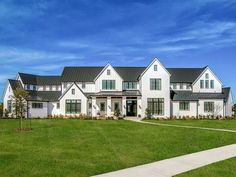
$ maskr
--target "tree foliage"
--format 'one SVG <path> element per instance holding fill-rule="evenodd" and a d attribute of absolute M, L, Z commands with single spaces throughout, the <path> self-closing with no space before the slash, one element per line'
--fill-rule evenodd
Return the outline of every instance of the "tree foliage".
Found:
<path fill-rule="evenodd" d="M 236 104 L 234 104 L 233 109 L 232 109 L 234 113 L 234 116 L 236 116 Z"/>
<path fill-rule="evenodd" d="M 25 117 L 25 115 L 27 111 L 27 103 L 26 101 L 30 98 L 29 93 L 25 90 L 17 88 L 18 89 L 14 90 L 14 97 L 13 112 L 16 117 L 17 118 L 21 118 Z"/>
<path fill-rule="evenodd" d="M 0 118 L 4 117 L 3 116 L 3 105 L 4 104 L 0 103 Z"/>

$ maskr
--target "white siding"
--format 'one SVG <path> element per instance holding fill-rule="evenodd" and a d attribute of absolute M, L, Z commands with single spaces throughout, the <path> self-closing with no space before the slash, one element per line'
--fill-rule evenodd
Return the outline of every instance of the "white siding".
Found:
<path fill-rule="evenodd" d="M 8 81 L 7 84 L 7 85 L 4 92 L 3 103 L 3 108 L 4 110 L 7 109 L 7 102 L 8 100 L 12 100 L 13 102 L 13 95 L 14 97 L 13 91 Z"/>
<path fill-rule="evenodd" d="M 95 83 L 90 82 L 86 82 L 85 84 L 85 88 L 82 88 L 82 83 L 80 82 L 75 83 L 79 86 L 84 93 L 94 93 L 95 91 Z"/>
<path fill-rule="evenodd" d="M 221 93 L 222 91 L 222 85 L 218 78 L 217 78 L 209 68 L 206 69 L 206 70 L 196 82 L 193 86 L 193 92 L 198 92 L 213 93 Z M 209 75 L 209 79 L 206 80 L 209 80 L 209 89 L 206 89 L 205 86 L 205 79 L 206 81 L 205 76 L 207 72 Z M 214 80 L 214 89 L 211 89 L 210 86 L 210 80 Z M 200 86 L 200 81 L 203 80 L 204 80 L 204 89 L 201 89 Z"/>
<path fill-rule="evenodd" d="M 36 118 L 41 117 L 39 118 L 44 118 L 48 117 L 48 102 L 40 102 L 34 101 L 30 101 L 28 102 L 29 110 L 28 114 L 30 118 Z M 32 103 L 43 103 L 43 108 L 32 108 Z"/>
<path fill-rule="evenodd" d="M 224 116 L 224 102 L 223 98 L 222 100 L 214 100 L 211 99 L 207 100 L 199 100 L 199 104 L 198 111 L 200 117 L 200 115 L 205 116 L 211 115 L 220 116 Z M 214 102 L 214 106 L 215 108 L 214 113 L 209 113 L 204 111 L 204 102 Z"/>
<path fill-rule="evenodd" d="M 182 118 L 182 116 L 197 117 L 197 103 L 195 100 L 195 102 L 193 101 L 189 102 L 189 110 L 184 111 L 180 110 L 179 109 L 179 101 L 173 101 L 172 104 L 172 116 L 176 116 L 177 117 L 181 116 Z"/>
<path fill-rule="evenodd" d="M 191 85 L 189 89 L 188 87 L 186 86 L 190 84 L 184 83 L 183 84 L 183 89 L 180 89 L 180 85 L 182 85 L 180 83 L 176 83 L 176 88 L 175 90 L 173 86 L 174 84 L 175 83 L 171 83 L 171 88 L 172 90 L 185 91 L 191 91 L 192 90 L 192 86 Z"/>
<path fill-rule="evenodd" d="M 111 65 L 108 65 L 106 68 L 97 79 L 95 82 L 95 90 L 96 92 L 105 91 L 122 91 L 123 88 L 122 87 L 123 80 L 122 79 L 114 69 Z M 102 90 L 102 80 L 115 80 L 116 84 L 115 82 L 116 89 L 114 90 Z M 107 75 L 107 71 L 109 68 L 110 72 L 111 70 L 110 75 Z"/>
<path fill-rule="evenodd" d="M 145 111 L 147 107 L 147 98 L 164 98 L 164 116 L 157 116 L 160 117 L 170 117 L 170 75 L 158 60 L 154 60 L 154 61 L 151 65 L 146 71 L 141 78 L 141 85 L 142 99 L 142 103 L 141 108 L 142 106 L 142 111 L 141 116 L 144 117 L 145 117 Z M 158 90 L 150 90 L 150 78 L 157 78 L 162 80 L 162 87 L 160 91 Z M 158 65 L 158 70 L 156 71 L 154 71 L 153 67 L 154 65 Z"/>
<path fill-rule="evenodd" d="M 232 94 L 232 93 L 230 90 L 229 97 L 226 101 L 225 106 L 225 115 L 228 116 L 232 116 L 233 114 L 232 108 L 234 104 Z"/>

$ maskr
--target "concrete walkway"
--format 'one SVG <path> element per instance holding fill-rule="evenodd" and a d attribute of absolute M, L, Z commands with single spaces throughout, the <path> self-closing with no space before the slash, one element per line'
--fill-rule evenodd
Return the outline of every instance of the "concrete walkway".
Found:
<path fill-rule="evenodd" d="M 236 133 L 236 130 L 224 129 L 211 128 L 203 127 L 189 126 L 170 124 L 165 123 L 151 122 L 146 122 L 136 118 L 137 119 L 131 118 L 126 118 L 126 120 L 128 120 L 140 123 L 146 124 L 157 125 L 161 126 L 174 127 L 181 128 L 196 129 L 203 130 L 216 131 L 227 132 Z"/>
<path fill-rule="evenodd" d="M 218 148 L 208 150 L 200 152 L 182 156 L 174 158 L 168 159 L 153 163 L 135 167 L 109 173 L 96 176 L 97 177 L 169 177 L 189 171 L 208 165 L 217 162 L 231 158 L 236 157 L 236 144 L 231 145 Z"/>

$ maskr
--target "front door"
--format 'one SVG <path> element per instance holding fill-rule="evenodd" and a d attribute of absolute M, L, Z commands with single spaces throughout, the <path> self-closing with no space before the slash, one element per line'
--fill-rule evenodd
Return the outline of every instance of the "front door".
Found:
<path fill-rule="evenodd" d="M 126 105 L 127 116 L 137 116 L 137 100 L 127 100 Z"/>

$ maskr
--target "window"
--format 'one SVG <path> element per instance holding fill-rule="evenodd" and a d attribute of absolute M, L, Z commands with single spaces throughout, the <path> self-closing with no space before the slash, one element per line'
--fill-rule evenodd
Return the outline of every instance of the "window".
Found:
<path fill-rule="evenodd" d="M 49 90 L 52 91 L 52 86 L 49 86 Z"/>
<path fill-rule="evenodd" d="M 105 111 L 105 102 L 101 102 L 100 105 L 100 111 Z"/>
<path fill-rule="evenodd" d="M 115 102 L 114 105 L 114 111 L 120 110 L 119 109 L 119 102 Z"/>
<path fill-rule="evenodd" d="M 12 109 L 12 100 L 7 100 L 7 109 L 10 113 Z"/>
<path fill-rule="evenodd" d="M 180 83 L 180 88 L 182 91 L 183 87 L 183 83 Z"/>
<path fill-rule="evenodd" d="M 46 91 L 46 86 L 43 86 L 43 91 Z"/>
<path fill-rule="evenodd" d="M 89 109 L 93 108 L 92 107 L 92 105 L 91 101 L 88 105 Z"/>
<path fill-rule="evenodd" d="M 190 103 L 186 101 L 182 101 L 184 102 L 180 102 L 179 105 L 179 110 L 184 110 L 185 111 L 189 110 L 189 105 Z"/>
<path fill-rule="evenodd" d="M 200 88 L 203 89 L 204 89 L 204 80 L 200 80 Z"/>
<path fill-rule="evenodd" d="M 154 71 L 157 71 L 157 65 L 154 65 Z"/>
<path fill-rule="evenodd" d="M 110 75 L 111 73 L 110 69 L 107 70 L 107 75 Z"/>
<path fill-rule="evenodd" d="M 42 109 L 43 107 L 43 103 L 32 103 L 32 108 L 37 109 Z"/>
<path fill-rule="evenodd" d="M 175 82 L 173 85 L 173 89 L 176 90 L 177 88 L 177 84 Z"/>
<path fill-rule="evenodd" d="M 102 89 L 105 90 L 114 90 L 115 88 L 115 80 L 102 80 Z"/>
<path fill-rule="evenodd" d="M 209 89 L 209 80 L 205 80 L 205 88 L 208 89 Z"/>
<path fill-rule="evenodd" d="M 161 79 L 150 79 L 150 90 L 161 90 Z"/>
<path fill-rule="evenodd" d="M 81 113 L 81 100 L 66 100 L 66 113 L 69 114 L 74 114 Z"/>
<path fill-rule="evenodd" d="M 210 83 L 210 88 L 213 89 L 214 89 L 214 80 L 211 80 Z"/>
<path fill-rule="evenodd" d="M 27 91 L 28 90 L 30 90 L 30 85 L 28 83 L 26 86 Z"/>
<path fill-rule="evenodd" d="M 67 83 L 64 83 L 64 89 L 68 88 L 67 87 Z"/>
<path fill-rule="evenodd" d="M 60 86 L 59 84 L 56 88 L 57 92 L 58 91 L 60 90 Z"/>
<path fill-rule="evenodd" d="M 86 83 L 82 83 L 82 88 L 85 89 L 86 87 Z"/>
<path fill-rule="evenodd" d="M 148 108 L 150 111 L 152 115 L 164 115 L 164 99 L 162 98 L 149 98 L 147 99 L 148 103 Z"/>
<path fill-rule="evenodd" d="M 191 84 L 187 84 L 186 89 L 191 89 Z"/>
<path fill-rule="evenodd" d="M 204 102 L 204 112 L 214 112 L 214 102 Z"/>
<path fill-rule="evenodd" d="M 123 84 L 123 88 L 124 90 L 137 89 L 137 83 L 135 82 L 124 82 Z"/>
<path fill-rule="evenodd" d="M 34 84 L 33 86 L 33 90 L 35 91 L 36 90 L 36 86 Z"/>
<path fill-rule="evenodd" d="M 205 79 L 209 79 L 209 74 L 207 72 L 205 75 Z"/>
<path fill-rule="evenodd" d="M 57 109 L 60 109 L 60 103 L 57 103 Z"/>
<path fill-rule="evenodd" d="M 75 89 L 73 89 L 71 91 L 73 96 L 74 94 L 75 96 Z"/>

